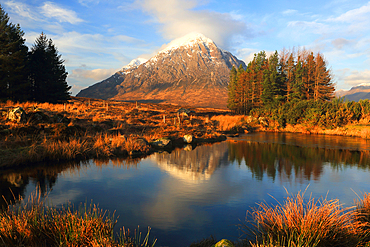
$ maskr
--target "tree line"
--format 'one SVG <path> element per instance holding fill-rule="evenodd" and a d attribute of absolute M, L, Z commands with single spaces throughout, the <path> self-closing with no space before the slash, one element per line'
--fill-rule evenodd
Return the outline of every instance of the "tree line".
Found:
<path fill-rule="evenodd" d="M 57 103 L 65 101 L 69 99 L 70 95 L 69 91 L 71 87 L 66 83 L 67 73 L 64 65 L 64 61 L 59 53 L 52 40 L 47 38 L 44 32 L 37 38 L 30 50 L 25 44 L 24 33 L 21 29 L 19 24 L 15 25 L 9 21 L 9 17 L 0 4 L 0 101 L 10 100 L 15 101 L 31 101 Z"/>
<path fill-rule="evenodd" d="M 234 66 L 230 72 L 230 80 L 228 88 L 228 108 L 233 111 L 239 114 L 249 114 L 251 110 L 263 108 L 273 109 L 289 102 L 305 100 L 324 101 L 334 98 L 334 86 L 330 69 L 327 68 L 327 63 L 321 54 L 311 52 L 303 49 L 296 51 L 288 51 L 284 50 L 279 54 L 277 51 L 268 57 L 264 50 L 254 55 L 253 59 L 245 68 L 241 65 L 237 70 Z"/>

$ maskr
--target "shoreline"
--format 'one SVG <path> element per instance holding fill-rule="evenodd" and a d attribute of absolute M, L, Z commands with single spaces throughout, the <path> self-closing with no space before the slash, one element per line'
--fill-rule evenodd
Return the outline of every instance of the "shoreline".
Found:
<path fill-rule="evenodd" d="M 117 157 L 124 158 L 143 157 L 159 151 L 171 151 L 176 148 L 182 148 L 189 144 L 191 148 L 199 145 L 227 140 L 226 135 L 230 136 L 255 132 L 280 132 L 360 137 L 364 139 L 370 139 L 370 124 L 364 121 L 330 129 L 326 129 L 306 124 L 288 125 L 282 129 L 276 121 L 263 117 L 236 115 L 224 110 L 183 107 L 172 105 L 109 101 L 74 97 L 66 104 L 60 104 L 36 103 L 32 102 L 20 103 L 7 102 L 0 105 L 1 118 L 0 125 L 0 169 L 12 168 L 20 166 L 26 166 L 41 162 L 47 162 L 79 160 L 85 160 L 93 158 L 110 158 Z M 9 120 L 9 112 L 17 107 L 21 107 L 24 112 L 19 114 L 18 120 Z M 182 109 L 188 110 L 188 114 L 183 114 Z"/>

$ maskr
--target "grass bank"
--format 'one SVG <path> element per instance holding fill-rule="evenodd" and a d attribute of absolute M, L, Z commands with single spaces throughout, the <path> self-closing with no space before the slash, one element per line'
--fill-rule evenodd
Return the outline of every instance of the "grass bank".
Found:
<path fill-rule="evenodd" d="M 337 199 L 331 200 L 324 198 L 315 199 L 311 197 L 305 200 L 303 192 L 296 195 L 289 195 L 284 202 L 276 205 L 268 205 L 265 203 L 259 203 L 257 207 L 247 214 L 254 224 L 254 228 L 244 226 L 244 230 L 251 232 L 256 237 L 256 241 L 249 244 L 254 247 L 275 247 L 292 246 L 298 247 L 344 246 L 349 247 L 370 246 L 370 194 L 366 193 L 360 198 L 354 202 L 355 206 L 351 207 L 343 207 Z"/>
<path fill-rule="evenodd" d="M 87 205 L 85 204 L 76 209 L 69 204 L 59 209 L 45 205 L 45 199 L 42 199 L 39 191 L 32 194 L 26 203 L 21 200 L 17 203 L 9 206 L 0 213 L 0 246 L 28 246 L 32 247 L 55 246 L 94 246 L 137 247 L 142 246 L 149 247 L 155 245 L 156 240 L 149 240 L 150 227 L 145 237 L 142 237 L 139 229 L 131 235 L 129 230 L 122 228 L 118 234 L 114 234 L 113 228 L 116 223 L 116 217 L 108 212 L 100 209 L 94 204 Z"/>
<path fill-rule="evenodd" d="M 200 143 L 224 140 L 223 134 L 218 130 L 217 123 L 211 120 L 212 116 L 225 113 L 221 110 L 189 108 L 190 113 L 186 114 L 179 112 L 180 107 L 175 105 L 147 104 L 97 100 L 82 98 L 73 98 L 67 104 L 55 104 L 27 102 L 23 103 L 15 103 L 10 101 L 0 104 L 0 166 L 4 168 L 20 165 L 29 165 L 33 163 L 44 161 L 54 161 L 99 158 L 139 156 L 147 155 L 159 149 L 169 149 L 188 144 L 183 138 L 186 134 L 192 136 L 191 145 L 196 145 Z M 13 120 L 10 119 L 10 111 L 20 106 L 24 112 L 18 113 L 17 118 Z M 164 146 L 163 138 L 167 139 Z"/>

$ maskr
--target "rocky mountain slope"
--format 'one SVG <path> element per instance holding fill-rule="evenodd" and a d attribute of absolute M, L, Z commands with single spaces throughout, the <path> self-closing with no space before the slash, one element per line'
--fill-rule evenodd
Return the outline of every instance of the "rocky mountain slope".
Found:
<path fill-rule="evenodd" d="M 358 102 L 361 99 L 370 99 L 370 84 L 360 84 L 360 85 L 353 87 L 349 90 L 347 91 L 343 90 L 337 91 L 336 96 L 339 97 L 345 97 L 345 99 L 350 101 L 354 101 Z"/>
<path fill-rule="evenodd" d="M 197 33 L 192 33 L 183 37 L 173 41 L 156 55 L 147 61 L 140 59 L 134 61 L 107 79 L 93 85 L 81 91 L 76 95 L 79 97 L 87 97 L 103 99 L 109 99 L 129 101 L 139 101 L 171 103 L 201 107 L 205 107 L 226 108 L 227 98 L 227 87 L 229 80 L 229 73 L 232 66 L 239 67 L 241 63 L 245 66 L 244 62 L 239 60 L 229 52 L 220 49 L 213 41 L 201 34 Z"/>

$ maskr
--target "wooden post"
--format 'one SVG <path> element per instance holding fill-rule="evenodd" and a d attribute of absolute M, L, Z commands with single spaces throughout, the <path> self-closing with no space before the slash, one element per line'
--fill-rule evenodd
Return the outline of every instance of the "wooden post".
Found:
<path fill-rule="evenodd" d="M 109 104 L 107 102 L 106 107 L 106 111 L 110 110 L 109 109 Z"/>
<path fill-rule="evenodd" d="M 176 125 L 176 118 L 174 118 L 174 125 Z"/>
<path fill-rule="evenodd" d="M 64 103 L 64 111 L 66 111 L 66 103 Z"/>
<path fill-rule="evenodd" d="M 167 122 L 166 121 L 166 118 L 164 114 L 163 116 L 163 123 Z"/>
<path fill-rule="evenodd" d="M 105 106 L 105 101 L 103 99 L 103 109 Z"/>

